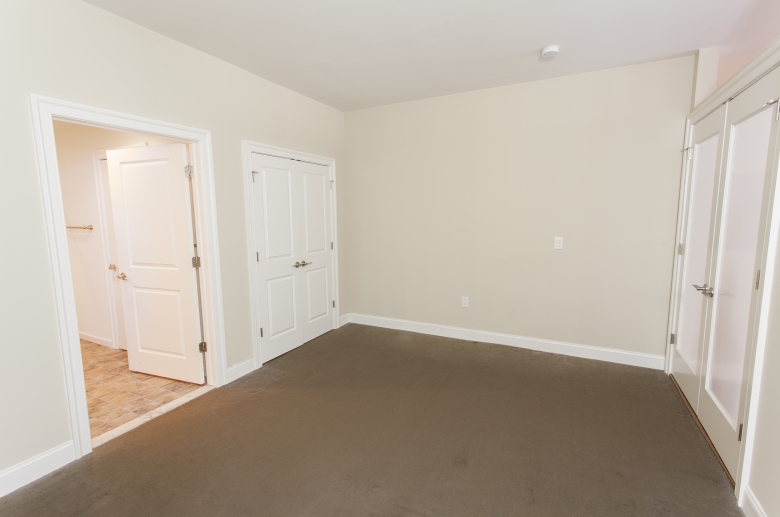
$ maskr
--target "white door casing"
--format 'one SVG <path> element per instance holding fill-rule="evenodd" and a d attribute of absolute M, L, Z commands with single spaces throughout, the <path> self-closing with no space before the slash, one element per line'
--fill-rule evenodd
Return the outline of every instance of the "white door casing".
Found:
<path fill-rule="evenodd" d="M 192 264 L 194 253 L 190 185 L 185 173 L 187 150 L 184 144 L 167 145 L 107 151 L 117 254 L 117 275 L 124 278 L 120 283 L 129 363 L 131 370 L 200 384 L 204 382 L 203 359 L 198 347 L 200 340 L 200 323 L 196 282 L 197 271 Z"/>
<path fill-rule="evenodd" d="M 333 328 L 332 244 L 329 167 L 321 165 L 256 153 L 251 153 L 251 163 L 254 240 L 259 304 L 259 323 L 263 331 L 260 348 L 260 363 L 265 362 L 289 351 Z"/>

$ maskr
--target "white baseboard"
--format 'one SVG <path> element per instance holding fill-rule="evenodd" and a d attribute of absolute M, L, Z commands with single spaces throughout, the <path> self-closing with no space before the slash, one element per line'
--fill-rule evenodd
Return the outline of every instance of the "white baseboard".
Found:
<path fill-rule="evenodd" d="M 0 472 L 0 498 L 60 468 L 76 459 L 75 450 L 73 442 L 69 441 L 8 468 Z"/>
<path fill-rule="evenodd" d="M 224 385 L 234 381 L 243 376 L 255 370 L 256 368 L 255 358 L 253 357 L 236 365 L 231 366 L 226 371 Z"/>
<path fill-rule="evenodd" d="M 102 338 L 85 333 L 79 332 L 80 339 L 88 341 L 105 346 L 110 348 L 114 348 L 113 344 L 111 340 L 112 339 Z"/>
<path fill-rule="evenodd" d="M 768 517 L 768 515 L 749 486 L 745 486 L 743 493 L 743 501 L 740 506 L 746 517 Z"/>
<path fill-rule="evenodd" d="M 340 327 L 350 322 L 350 318 L 351 314 L 346 314 L 339 317 L 339 327 Z"/>
<path fill-rule="evenodd" d="M 341 318 L 353 323 L 406 331 L 479 342 L 499 344 L 509 346 L 565 355 L 661 370 L 664 368 L 664 356 L 577 344 L 511 335 L 486 331 L 474 330 L 448 326 L 351 313 Z"/>

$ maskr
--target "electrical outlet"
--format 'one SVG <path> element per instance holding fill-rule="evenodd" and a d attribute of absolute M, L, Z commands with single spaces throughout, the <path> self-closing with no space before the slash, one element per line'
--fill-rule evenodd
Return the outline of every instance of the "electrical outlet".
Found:
<path fill-rule="evenodd" d="M 469 306 L 469 297 L 465 296 L 463 296 L 462 299 L 462 307 L 464 308 L 468 308 Z"/>
<path fill-rule="evenodd" d="M 554 237 L 554 249 L 563 249 L 563 237 Z"/>

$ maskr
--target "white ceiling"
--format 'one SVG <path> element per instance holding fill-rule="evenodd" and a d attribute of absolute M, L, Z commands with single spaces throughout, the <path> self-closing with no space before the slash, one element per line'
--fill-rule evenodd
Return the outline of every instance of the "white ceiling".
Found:
<path fill-rule="evenodd" d="M 739 24 L 750 16 L 757 0 L 132 0 L 86 0 L 95 5 L 338 109 L 348 110 L 596 70 L 692 53 L 695 49 L 723 44 Z M 550 62 L 539 57 L 541 47 L 559 43 L 562 53 Z"/>

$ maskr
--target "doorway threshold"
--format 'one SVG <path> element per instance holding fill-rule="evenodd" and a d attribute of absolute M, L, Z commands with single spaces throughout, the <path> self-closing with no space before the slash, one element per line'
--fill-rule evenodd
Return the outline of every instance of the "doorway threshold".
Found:
<path fill-rule="evenodd" d="M 91 442 L 93 448 L 101 445 L 127 432 L 188 402 L 214 389 L 214 386 L 206 385 L 163 405 L 158 408 L 127 422 L 104 433 L 92 439 Z"/>

